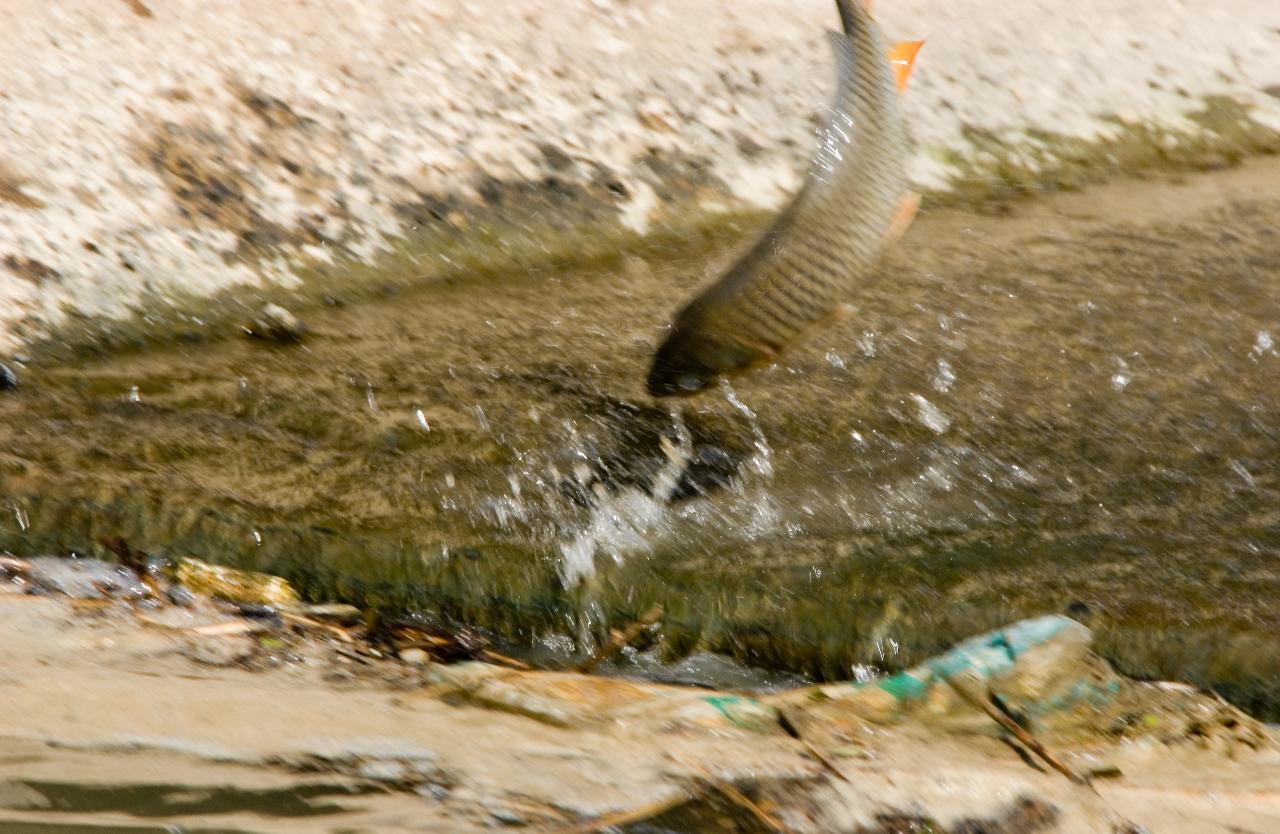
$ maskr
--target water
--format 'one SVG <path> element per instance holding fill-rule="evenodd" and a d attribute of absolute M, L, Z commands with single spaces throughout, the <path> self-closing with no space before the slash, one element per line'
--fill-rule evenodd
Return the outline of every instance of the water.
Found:
<path fill-rule="evenodd" d="M 23 389 L 0 400 L 0 546 L 19 552 L 101 552 L 100 536 L 118 534 L 140 549 L 196 555 L 285 573 L 314 595 L 347 597 L 477 623 L 519 642 L 564 638 L 587 643 L 660 601 L 667 611 L 657 649 L 671 661 L 697 649 L 726 653 L 756 666 L 847 679 L 860 664 L 898 669 L 973 633 L 1019 617 L 1070 609 L 1095 627 L 1101 648 L 1129 673 L 1201 681 L 1260 712 L 1279 710 L 1280 517 L 1275 474 L 1280 357 L 1275 349 L 1280 164 L 1266 162 L 1189 181 L 1131 184 L 1022 205 L 1005 217 L 946 212 L 925 215 L 856 302 L 860 312 L 762 372 L 691 400 L 655 404 L 642 394 L 642 374 L 669 314 L 732 252 L 714 240 L 675 251 L 647 251 L 653 269 L 565 271 L 441 286 L 379 302 L 309 313 L 306 349 L 283 349 L 235 339 L 28 368 Z"/>

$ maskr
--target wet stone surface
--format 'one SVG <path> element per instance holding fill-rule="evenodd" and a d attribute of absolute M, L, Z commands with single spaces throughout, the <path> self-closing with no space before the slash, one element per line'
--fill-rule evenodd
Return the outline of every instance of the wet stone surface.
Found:
<path fill-rule="evenodd" d="M 97 559 L 67 558 L 52 556 L 38 556 L 22 560 L 19 565 L 0 560 L 0 587 L 8 590 L 42 594 L 56 593 L 79 599 L 114 599 L 135 600 L 147 595 L 147 588 L 135 572 L 127 567 Z"/>
<path fill-rule="evenodd" d="M 440 284 L 373 302 L 306 311 L 308 341 L 289 351 L 241 338 L 34 365 L 20 396 L 0 399 L 0 547 L 21 555 L 72 551 L 100 556 L 106 533 L 149 553 L 196 556 L 285 575 L 305 594 L 469 622 L 523 645 L 599 639 L 658 602 L 667 612 L 652 648 L 669 660 L 700 649 L 727 653 L 753 665 L 845 680 L 855 664 L 897 670 L 980 630 L 1035 613 L 1087 610 L 1101 650 L 1126 673 L 1206 684 L 1259 715 L 1279 716 L 1280 520 L 1276 480 L 1280 315 L 1274 285 L 1280 270 L 1280 167 L 1273 160 L 1202 176 L 1125 184 L 1011 206 L 1000 217 L 944 210 L 925 215 L 855 302 L 859 312 L 755 377 L 695 400 L 656 404 L 641 393 L 645 366 L 671 312 L 729 257 L 720 237 L 644 252 L 644 269 L 632 261 Z"/>

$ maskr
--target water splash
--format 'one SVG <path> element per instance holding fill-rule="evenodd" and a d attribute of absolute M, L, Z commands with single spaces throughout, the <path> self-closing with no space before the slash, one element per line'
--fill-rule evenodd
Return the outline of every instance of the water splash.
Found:
<path fill-rule="evenodd" d="M 626 552 L 649 551 L 654 537 L 666 530 L 669 503 L 692 458 L 692 437 L 679 411 L 672 409 L 671 416 L 675 440 L 662 436 L 659 441 L 665 460 L 647 488 L 631 486 L 612 492 L 602 484 L 595 484 L 593 505 L 585 527 L 561 545 L 561 578 L 565 587 L 573 587 L 594 573 L 596 557 L 603 553 L 619 564 Z"/>
<path fill-rule="evenodd" d="M 917 417 L 918 421 L 936 434 L 943 434 L 948 430 L 951 424 L 951 419 L 935 405 L 924 397 L 918 394 L 912 394 L 911 398 L 917 406 Z"/>
<path fill-rule="evenodd" d="M 774 475 L 773 452 L 768 440 L 764 434 L 757 416 L 744 402 L 739 399 L 728 379 L 721 379 L 721 389 L 728 402 L 746 418 L 754 439 L 754 444 L 757 453 L 750 462 L 752 469 L 768 479 Z"/>

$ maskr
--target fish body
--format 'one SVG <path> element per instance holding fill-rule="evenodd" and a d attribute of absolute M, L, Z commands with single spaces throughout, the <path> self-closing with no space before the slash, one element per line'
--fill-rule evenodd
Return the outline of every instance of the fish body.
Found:
<path fill-rule="evenodd" d="M 906 180 L 907 146 L 904 121 L 899 108 L 899 91 L 919 43 L 899 46 L 891 53 L 879 29 L 864 7 L 847 0 L 837 0 L 844 33 L 829 33 L 839 67 L 838 88 L 830 119 L 806 184 L 757 242 L 716 282 L 679 312 L 669 335 L 656 352 L 646 387 L 653 396 L 686 395 L 702 390 L 719 377 L 767 364 L 798 337 L 838 312 L 856 284 L 875 265 L 883 249 L 910 221 L 915 205 Z"/>

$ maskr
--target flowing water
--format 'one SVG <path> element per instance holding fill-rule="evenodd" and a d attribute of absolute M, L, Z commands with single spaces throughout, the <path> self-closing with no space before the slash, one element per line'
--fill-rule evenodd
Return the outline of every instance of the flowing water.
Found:
<path fill-rule="evenodd" d="M 292 348 L 192 332 L 185 341 L 26 367 L 20 391 L 0 399 L 0 550 L 102 554 L 102 537 L 118 534 L 143 551 L 193 555 L 285 573 L 307 592 L 467 621 L 554 654 L 662 602 L 667 612 L 656 651 L 671 659 L 701 649 L 728 653 L 757 666 L 848 679 L 859 668 L 897 669 L 979 630 L 1043 611 L 1068 611 L 1096 628 L 1102 650 L 1129 673 L 1209 684 L 1259 714 L 1280 715 L 1280 513 L 1276 475 L 1280 406 L 1280 163 L 1268 158 L 1235 170 L 1126 183 L 971 212 L 927 211 L 855 302 L 858 312 L 765 371 L 690 400 L 655 403 L 643 394 L 643 370 L 672 310 L 725 263 L 748 230 L 728 223 L 717 235 L 624 256 L 599 268 L 563 268 L 434 284 L 410 293 L 304 313 L 312 333 Z"/>

